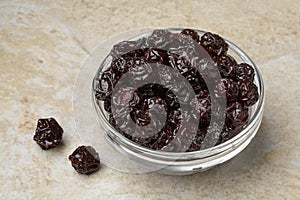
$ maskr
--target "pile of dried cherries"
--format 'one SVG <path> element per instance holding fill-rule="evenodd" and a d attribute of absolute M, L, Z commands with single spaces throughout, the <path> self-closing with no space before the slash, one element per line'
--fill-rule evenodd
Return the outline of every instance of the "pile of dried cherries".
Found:
<path fill-rule="evenodd" d="M 229 46 L 223 38 L 213 33 L 207 32 L 200 37 L 197 31 L 189 29 L 184 29 L 179 33 L 175 33 L 165 30 L 153 30 L 151 35 L 137 40 L 120 42 L 114 46 L 109 55 L 111 60 L 110 66 L 103 71 L 99 71 L 95 77 L 94 93 L 98 103 L 104 103 L 104 107 L 108 114 L 110 124 L 119 132 L 131 141 L 151 149 L 178 152 L 191 152 L 217 145 L 230 139 L 239 133 L 247 123 L 249 119 L 250 107 L 256 103 L 259 97 L 257 86 L 253 83 L 255 74 L 253 67 L 246 63 L 238 63 L 232 56 L 227 53 Z M 224 110 L 218 114 L 218 103 L 225 99 Z M 216 118 L 218 115 L 224 123 L 212 123 L 212 117 Z M 156 117 L 163 116 L 162 112 L 166 115 L 166 119 L 162 121 L 155 121 Z M 190 123 L 189 119 L 195 125 L 182 128 L 182 123 Z M 154 78 L 155 82 L 144 81 L 150 77 Z M 143 127 L 137 131 L 137 127 Z"/>

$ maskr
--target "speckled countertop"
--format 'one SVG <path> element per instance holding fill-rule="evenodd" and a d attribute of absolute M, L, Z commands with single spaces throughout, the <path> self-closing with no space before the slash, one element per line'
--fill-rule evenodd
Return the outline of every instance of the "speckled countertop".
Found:
<path fill-rule="evenodd" d="M 0 5 L 0 117 L 0 187 L 1 199 L 173 199 L 300 199 L 300 105 L 300 61 L 300 2 L 296 0 L 262 1 L 258 0 L 244 1 L 191 1 L 101 1 L 97 3 L 86 0 L 76 1 L 49 1 L 1 0 Z M 89 176 L 80 175 L 75 172 L 68 161 L 68 155 L 81 143 L 74 125 L 72 107 L 72 99 L 73 85 L 81 65 L 90 52 L 102 41 L 114 34 L 127 30 L 142 27 L 188 27 L 212 31 L 218 33 L 234 42 L 248 53 L 258 65 L 262 73 L 266 87 L 266 103 L 264 117 L 260 131 L 247 148 L 233 159 L 220 166 L 203 173 L 187 176 L 168 176 L 155 173 L 141 174 L 123 173 L 103 166 L 99 172 Z M 54 115 L 65 129 L 63 144 L 54 150 L 43 151 L 32 141 L 37 119 Z"/>

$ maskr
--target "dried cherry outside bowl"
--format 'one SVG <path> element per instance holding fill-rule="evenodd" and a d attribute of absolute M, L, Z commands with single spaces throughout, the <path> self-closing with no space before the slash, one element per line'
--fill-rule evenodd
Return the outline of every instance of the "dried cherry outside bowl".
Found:
<path fill-rule="evenodd" d="M 104 132 L 104 136 L 109 145 L 121 155 L 128 157 L 128 159 L 133 160 L 146 168 L 144 171 L 158 171 L 166 174 L 181 175 L 190 174 L 206 170 L 222 163 L 230 159 L 242 151 L 250 142 L 257 132 L 260 126 L 262 120 L 264 103 L 265 98 L 263 81 L 260 73 L 254 62 L 250 59 L 245 52 L 231 42 L 225 39 L 225 40 L 228 45 L 228 54 L 233 57 L 239 63 L 247 63 L 253 67 L 255 72 L 254 83 L 257 87 L 259 96 L 258 100 L 254 105 L 249 108 L 249 118 L 247 123 L 239 133 L 232 138 L 218 145 L 202 150 L 187 152 L 169 152 L 147 148 L 138 144 L 127 138 L 116 129 L 109 121 L 109 113 L 105 110 L 107 109 L 105 103 L 96 98 L 95 95 L 96 80 L 99 75 L 109 68 L 112 61 L 111 57 L 107 56 L 102 62 L 93 81 L 92 100 L 100 126 Z M 127 38 L 127 40 L 134 41 L 149 36 L 154 30 L 138 34 L 132 38 Z M 182 29 L 173 28 L 167 30 L 173 33 L 180 33 Z M 204 35 L 206 32 L 199 30 L 195 30 L 200 36 Z"/>

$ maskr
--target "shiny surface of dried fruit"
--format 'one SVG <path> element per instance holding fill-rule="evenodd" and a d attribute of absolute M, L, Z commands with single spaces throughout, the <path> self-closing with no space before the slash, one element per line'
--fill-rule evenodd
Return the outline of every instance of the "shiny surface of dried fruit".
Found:
<path fill-rule="evenodd" d="M 40 119 L 38 120 L 36 129 L 35 134 L 33 138 L 42 149 L 46 150 L 50 148 L 54 147 L 60 144 L 62 139 L 63 131 L 63 129 L 62 128 L 54 118 L 47 118 L 43 119 Z"/>
<path fill-rule="evenodd" d="M 100 159 L 98 154 L 93 147 L 89 146 L 80 146 L 69 156 L 69 160 L 70 160 L 72 165 L 77 172 L 83 174 L 87 174 L 87 175 L 95 172 L 99 170 L 100 168 Z"/>
<path fill-rule="evenodd" d="M 105 110 L 110 113 L 109 120 L 112 126 L 127 138 L 145 147 L 157 150 L 174 151 L 195 151 L 219 144 L 235 136 L 248 121 L 249 111 L 248 107 L 254 104 L 258 99 L 258 93 L 257 88 L 253 81 L 255 75 L 253 67 L 245 63 L 238 64 L 234 58 L 227 54 L 229 46 L 224 39 L 218 35 L 208 32 L 200 37 L 196 30 L 184 29 L 179 33 L 172 33 L 166 30 L 154 30 L 150 36 L 136 41 L 124 41 L 114 46 L 110 54 L 113 58 L 110 68 L 97 76 L 96 85 L 94 89 L 96 98 L 104 103 Z M 225 116 L 225 126 L 214 124 L 210 126 L 212 115 L 212 101 L 218 106 L 218 101 L 223 98 L 227 99 L 225 113 L 218 113 L 218 116 Z M 129 71 L 133 77 L 122 84 L 123 88 L 117 92 L 117 98 L 111 98 L 113 89 L 123 75 Z M 157 75 L 158 83 L 150 83 L 134 88 L 135 83 Z M 167 120 L 161 121 L 154 120 L 159 117 L 165 112 Z M 215 90 L 209 93 L 207 84 L 213 85 Z M 190 123 L 191 127 L 183 127 L 184 122 Z M 186 81 L 192 87 L 192 93 L 186 85 Z M 185 81 L 177 81 L 180 76 L 184 77 Z M 179 73 L 175 76 L 171 74 L 172 70 Z M 115 104 L 115 110 L 111 109 L 111 104 Z M 169 145 L 172 140 L 176 140 L 175 144 Z M 206 144 L 202 143 L 207 136 Z M 151 123 L 151 127 L 147 126 Z"/>

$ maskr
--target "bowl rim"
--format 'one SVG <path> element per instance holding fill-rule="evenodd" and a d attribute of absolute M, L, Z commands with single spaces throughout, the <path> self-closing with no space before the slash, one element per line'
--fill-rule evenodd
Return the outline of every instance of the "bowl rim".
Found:
<path fill-rule="evenodd" d="M 226 38 L 222 37 L 226 42 L 229 46 L 229 50 L 233 51 L 245 62 L 250 64 L 253 66 L 255 73 L 256 84 L 259 90 L 259 98 L 255 105 L 254 113 L 253 113 L 247 124 L 237 135 L 223 143 L 217 145 L 209 148 L 196 151 L 188 152 L 170 152 L 158 150 L 154 150 L 140 145 L 132 141 L 121 134 L 109 123 L 105 115 L 105 111 L 99 106 L 97 102 L 100 101 L 95 98 L 95 93 L 94 88 L 97 75 L 101 72 L 108 61 L 109 55 L 106 56 L 101 63 L 97 71 L 92 83 L 92 96 L 93 104 L 98 116 L 97 121 L 100 115 L 100 119 L 104 122 L 105 128 L 107 128 L 109 133 L 113 133 L 113 137 L 120 143 L 124 144 L 128 148 L 134 148 L 135 151 L 153 156 L 157 156 L 164 159 L 172 158 L 172 160 L 176 159 L 180 159 L 180 157 L 201 158 L 209 157 L 209 156 L 224 152 L 230 148 L 233 148 L 242 139 L 247 135 L 246 133 L 253 127 L 263 111 L 265 99 L 264 83 L 260 72 L 257 66 L 252 60 L 243 50 L 233 43 Z M 131 38 L 128 38 L 128 40 L 133 40 L 144 36 L 145 35 L 150 34 L 156 29 L 152 29 L 138 34 Z M 183 30 L 183 28 L 166 28 L 166 30 L 173 32 L 179 32 Z M 201 35 L 205 34 L 207 31 L 193 29 Z"/>

